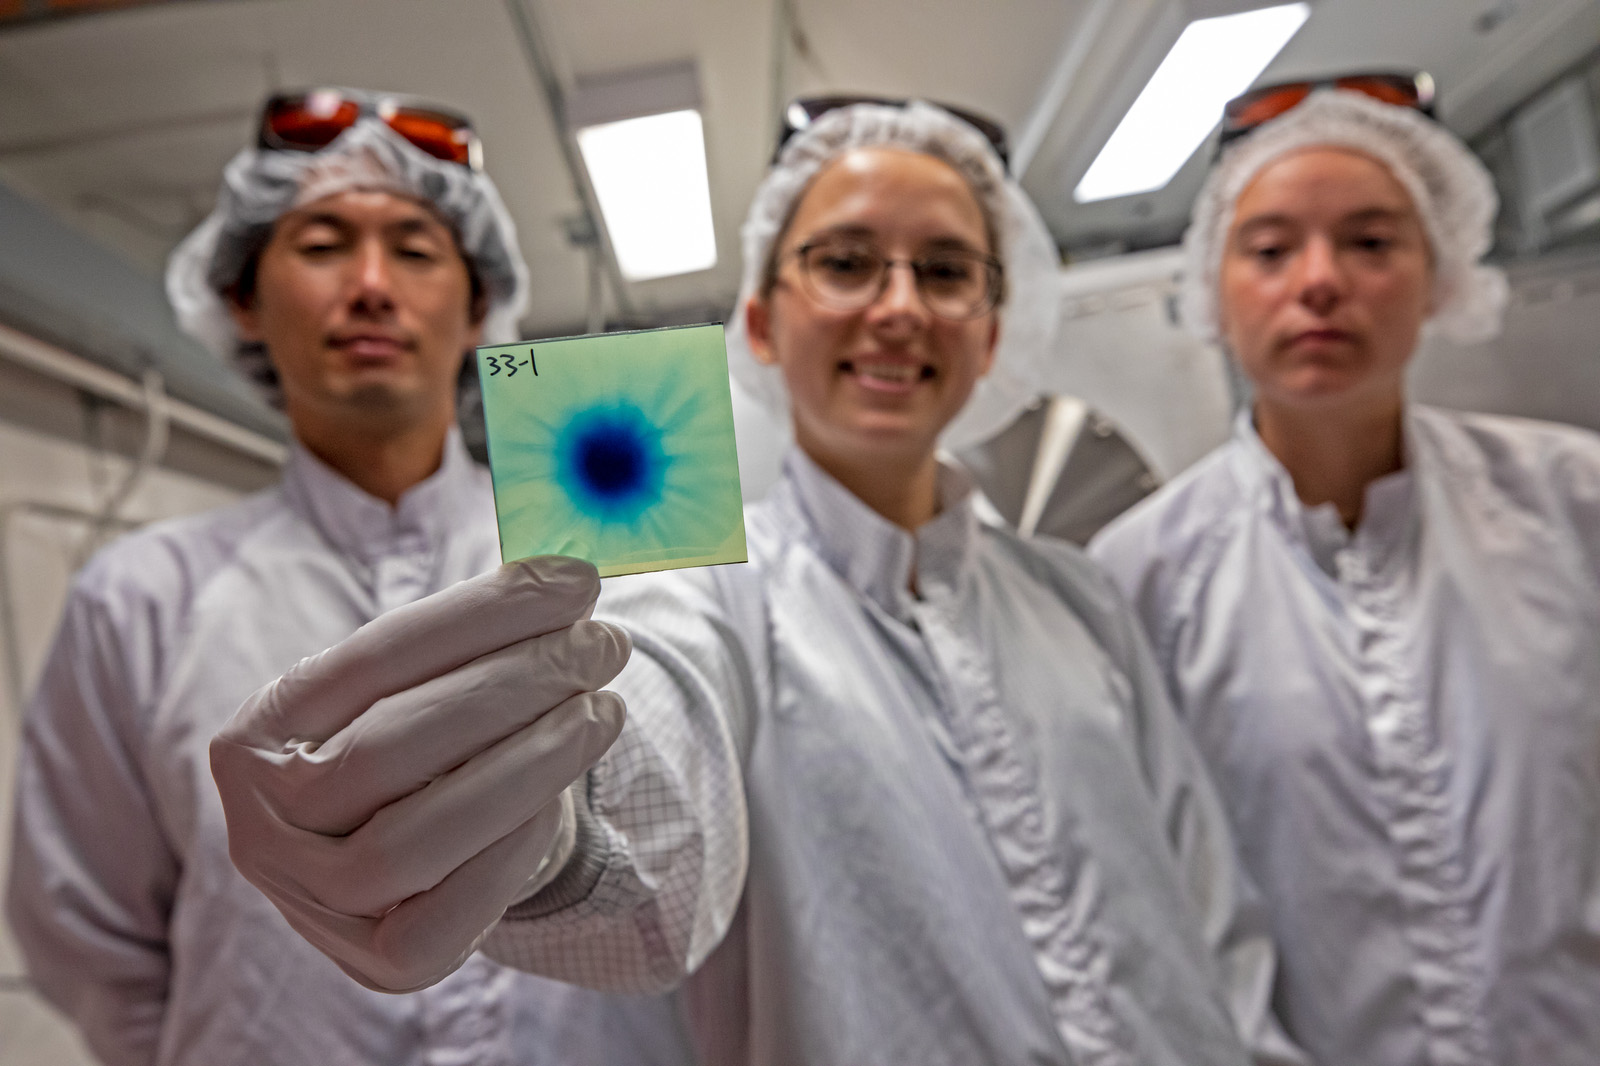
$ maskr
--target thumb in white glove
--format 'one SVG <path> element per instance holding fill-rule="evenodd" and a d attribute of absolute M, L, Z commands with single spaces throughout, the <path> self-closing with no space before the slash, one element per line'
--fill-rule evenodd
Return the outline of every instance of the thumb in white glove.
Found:
<path fill-rule="evenodd" d="M 399 993 L 431 985 L 460 967 L 508 905 L 524 893 L 563 835 L 562 793 L 604 754 L 621 730 L 625 711 L 620 696 L 598 690 L 623 668 L 631 646 L 624 630 L 588 619 L 600 587 L 591 564 L 558 556 L 516 562 L 385 614 L 323 653 L 310 657 L 251 697 L 211 742 L 211 765 L 226 815 L 231 855 L 240 872 L 273 901 L 292 927 L 368 988 Z"/>

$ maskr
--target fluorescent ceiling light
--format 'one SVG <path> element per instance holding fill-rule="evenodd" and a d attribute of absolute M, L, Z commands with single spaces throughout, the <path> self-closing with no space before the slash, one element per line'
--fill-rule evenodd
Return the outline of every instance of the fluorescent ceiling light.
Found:
<path fill-rule="evenodd" d="M 1153 191 L 1166 186 L 1214 128 L 1227 101 L 1249 88 L 1309 17 L 1308 3 L 1294 3 L 1190 22 L 1075 189 L 1074 198 L 1081 203 Z"/>
<path fill-rule="evenodd" d="M 687 109 L 580 128 L 576 136 L 623 276 L 632 282 L 708 269 L 717 262 L 701 116 L 697 110 Z"/>

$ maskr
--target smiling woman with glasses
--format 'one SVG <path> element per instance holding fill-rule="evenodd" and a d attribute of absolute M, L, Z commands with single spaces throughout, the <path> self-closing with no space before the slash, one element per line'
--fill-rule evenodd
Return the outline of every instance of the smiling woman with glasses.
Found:
<path fill-rule="evenodd" d="M 975 436 L 1008 404 L 1008 382 L 1032 379 L 1030 318 L 1054 313 L 1055 249 L 985 131 L 934 105 L 855 102 L 821 111 L 785 143 L 746 221 L 744 286 L 729 334 L 733 371 L 793 424 L 796 446 L 774 491 L 749 513 L 750 565 L 617 584 L 595 612 L 634 635 L 634 659 L 615 682 L 640 722 L 592 777 L 598 785 L 627 764 L 643 768 L 603 815 L 630 825 L 636 854 L 695 854 L 693 872 L 651 895 L 649 913 L 684 915 L 663 931 L 681 950 L 690 977 L 691 1026 L 703 1040 L 733 1039 L 723 1063 L 863 1064 L 1088 1061 L 1165 1066 L 1231 1063 L 1298 1061 L 1266 1010 L 1272 954 L 1237 883 L 1223 818 L 1123 608 L 1080 554 L 1065 544 L 1024 540 L 976 521 L 969 478 L 937 457 L 954 432 Z M 549 956 L 553 937 L 592 936 L 599 968 L 635 935 L 600 910 L 580 908 L 582 925 L 568 934 L 511 916 L 490 935 L 490 952 L 525 966 Z M 673 738 L 689 726 L 709 740 L 686 748 Z"/>
<path fill-rule="evenodd" d="M 1233 1066 L 1299 1063 L 1267 1012 L 1273 953 L 1237 873 L 1222 811 L 1170 706 L 1131 615 L 1082 553 L 1062 542 L 1028 541 L 978 520 L 970 478 L 938 458 L 942 444 L 994 431 L 1035 393 L 1040 321 L 1053 321 L 1057 262 L 1047 231 L 982 132 L 949 112 L 917 102 L 834 107 L 790 139 L 757 194 L 746 223 L 743 289 L 729 333 L 733 368 L 792 420 L 796 442 L 778 486 L 747 513 L 749 564 L 637 576 L 607 585 L 593 615 L 631 636 L 632 656 L 610 687 L 628 704 L 619 739 L 591 770 L 554 712 L 516 736 L 542 738 L 523 774 L 540 794 L 570 781 L 538 770 L 556 757 L 577 779 L 566 852 L 552 870 L 507 851 L 503 869 L 465 857 L 458 880 L 438 854 L 394 851 L 365 866 L 238 832 L 235 856 L 274 892 L 355 884 L 377 913 L 422 881 L 441 886 L 421 896 L 458 900 L 449 919 L 419 925 L 412 903 L 376 938 L 359 933 L 376 919 L 305 905 L 291 910 L 323 949 L 376 988 L 426 985 L 481 936 L 489 955 L 537 973 L 606 990 L 647 993 L 688 983 L 677 1003 L 702 1062 L 748 1066 L 968 1066 L 975 1063 L 1094 1062 L 1109 1066 Z M 319 684 L 343 685 L 338 667 L 399 671 L 476 722 L 516 718 L 498 686 L 419 674 L 428 633 L 443 624 L 473 646 L 491 638 L 450 625 L 482 592 L 466 587 L 418 608 L 375 663 L 354 648 L 330 650 L 323 683 L 303 677 L 238 715 L 228 734 L 239 739 L 322 706 Z M 493 826 L 511 800 L 486 784 L 399 799 L 353 779 L 344 800 L 369 825 L 445 816 Z M 288 785 L 275 754 L 240 765 L 232 754 L 216 763 L 222 791 L 248 812 Z M 376 704 L 348 736 L 389 774 L 432 750 L 407 748 Z"/>

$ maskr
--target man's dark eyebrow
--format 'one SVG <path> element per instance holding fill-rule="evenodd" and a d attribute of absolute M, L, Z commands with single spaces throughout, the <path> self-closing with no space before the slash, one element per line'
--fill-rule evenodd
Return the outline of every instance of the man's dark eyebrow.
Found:
<path fill-rule="evenodd" d="M 441 220 L 420 212 L 420 214 L 392 222 L 387 228 L 401 236 L 407 236 L 420 233 L 432 236 L 447 236 L 450 232 L 449 226 Z"/>
<path fill-rule="evenodd" d="M 443 227 L 448 233 L 448 226 L 440 220 L 419 211 L 418 214 L 400 219 L 386 224 L 385 228 L 403 235 L 421 232 L 430 232 L 436 227 Z M 298 230 L 315 225 L 324 225 L 337 230 L 344 231 L 352 228 L 351 221 L 336 212 L 328 211 L 315 211 L 303 215 L 294 221 L 293 228 Z"/>
<path fill-rule="evenodd" d="M 293 228 L 300 229 L 314 225 L 324 225 L 337 229 L 348 229 L 348 222 L 341 216 L 332 212 L 319 211 L 304 214 L 293 220 Z"/>

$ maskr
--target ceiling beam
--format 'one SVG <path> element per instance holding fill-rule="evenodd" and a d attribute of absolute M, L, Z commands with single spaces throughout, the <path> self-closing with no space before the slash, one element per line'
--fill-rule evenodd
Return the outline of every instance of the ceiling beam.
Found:
<path fill-rule="evenodd" d="M 578 153 L 575 135 L 568 119 L 565 90 L 556 76 L 551 58 L 545 51 L 544 42 L 548 39 L 540 25 L 531 0 L 505 0 L 505 6 L 530 69 L 543 96 L 557 135 L 556 140 L 576 195 L 597 239 L 589 254 L 599 256 L 610 285 L 614 305 L 623 320 L 631 320 L 635 314 L 594 190 Z"/>
<path fill-rule="evenodd" d="M 1092 6 L 1082 18 L 1075 21 L 1041 93 L 1023 124 L 1012 157 L 1013 174 L 1019 183 L 1024 177 L 1059 114 L 1062 104 L 1081 71 L 1090 50 L 1099 39 L 1118 0 L 1093 0 Z"/>

